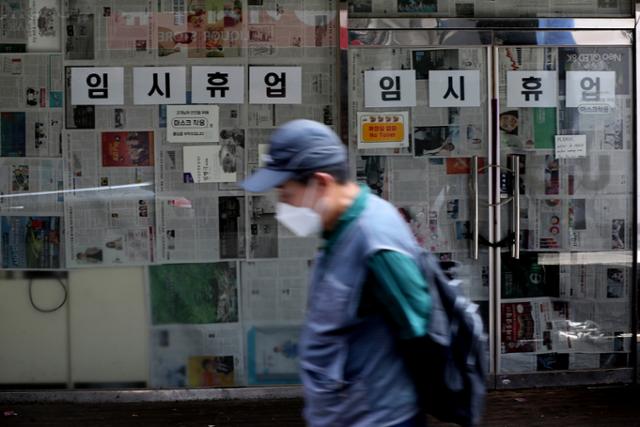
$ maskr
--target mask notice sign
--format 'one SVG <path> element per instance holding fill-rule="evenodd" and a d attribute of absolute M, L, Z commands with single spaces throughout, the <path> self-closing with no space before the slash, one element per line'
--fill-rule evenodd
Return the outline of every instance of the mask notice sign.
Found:
<path fill-rule="evenodd" d="M 219 117 L 219 107 L 215 105 L 167 105 L 167 141 L 174 143 L 210 143 L 219 141 L 219 131 L 218 127 Z"/>

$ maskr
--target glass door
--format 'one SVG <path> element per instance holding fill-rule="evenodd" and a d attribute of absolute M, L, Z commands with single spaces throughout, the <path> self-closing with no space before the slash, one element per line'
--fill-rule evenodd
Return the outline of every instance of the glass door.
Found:
<path fill-rule="evenodd" d="M 349 145 L 358 181 L 369 186 L 373 193 L 392 202 L 405 218 L 419 243 L 437 255 L 440 260 L 458 262 L 458 276 L 463 279 L 467 295 L 478 304 L 489 331 L 491 307 L 490 269 L 492 254 L 481 242 L 489 240 L 492 232 L 489 177 L 496 173 L 487 160 L 492 156 L 490 103 L 491 83 L 491 63 L 490 32 L 429 31 L 421 30 L 383 31 L 351 31 L 348 51 L 349 121 Z"/>
<path fill-rule="evenodd" d="M 496 259 L 500 282 L 497 309 L 497 360 L 498 386 L 631 381 L 630 363 L 632 330 L 631 299 L 632 284 L 634 115 L 631 34 L 623 31 L 505 32 L 495 34 L 495 89 L 498 102 L 493 119 L 497 122 L 499 154 L 494 160 L 502 165 L 499 196 L 512 202 L 495 213 L 500 222 L 495 239 L 508 241 Z M 559 371 L 573 371 L 570 377 L 544 375 Z"/>
<path fill-rule="evenodd" d="M 342 78 L 348 88 L 347 112 L 349 148 L 358 180 L 398 207 L 420 243 L 443 259 L 460 262 L 459 274 L 465 281 L 467 295 L 479 304 L 490 339 L 490 369 L 499 387 L 631 381 L 632 293 L 633 240 L 634 116 L 631 31 L 523 31 L 418 29 L 399 21 L 390 20 L 380 23 L 390 29 L 350 29 L 346 56 L 347 69 Z"/>

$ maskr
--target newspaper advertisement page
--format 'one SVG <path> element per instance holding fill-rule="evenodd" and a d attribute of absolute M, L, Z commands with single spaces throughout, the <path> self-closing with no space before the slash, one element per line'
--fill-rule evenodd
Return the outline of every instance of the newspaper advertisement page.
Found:
<path fill-rule="evenodd" d="M 97 48 L 96 57 L 105 62 L 114 61 L 121 61 L 125 63 L 151 61 L 155 61 L 154 38 L 154 28 L 159 17 L 154 8 L 154 2 L 150 0 L 101 0 L 96 6 L 95 12 L 97 20 L 96 26 Z"/>
<path fill-rule="evenodd" d="M 2 261 L 2 268 L 9 269 L 57 269 L 64 268 L 64 258 L 63 247 L 61 243 L 61 236 L 62 218 L 58 216 L 0 216 L 1 233 L 0 238 L 0 257 Z"/>
<path fill-rule="evenodd" d="M 65 132 L 63 148 L 65 163 L 64 185 L 68 191 L 65 198 L 67 265 L 77 267 L 96 265 L 136 265 L 145 264 L 154 261 L 155 229 L 154 174 L 154 131 L 97 132 L 91 131 Z"/>
<path fill-rule="evenodd" d="M 250 56 L 255 57 L 274 57 L 287 58 L 302 57 L 306 58 L 317 57 L 329 57 L 335 54 L 332 48 L 335 44 L 336 24 L 336 0 L 323 1 L 311 0 L 298 1 L 294 0 L 275 2 L 249 1 L 248 18 L 248 44 Z"/>
<path fill-rule="evenodd" d="M 62 56 L 58 54 L 39 54 L 37 55 L 3 55 L 0 59 L 0 86 L 4 94 L 0 99 L 0 108 L 7 109 L 28 110 L 56 108 L 62 108 L 63 87 L 62 80 Z"/>
<path fill-rule="evenodd" d="M 218 0 L 213 1 L 197 0 L 160 0 L 159 5 L 159 12 L 157 16 L 157 41 L 158 57 L 163 58 L 207 58 L 238 57 L 242 55 L 243 31 L 242 17 L 243 13 L 243 3 L 238 0 L 228 3 Z"/>

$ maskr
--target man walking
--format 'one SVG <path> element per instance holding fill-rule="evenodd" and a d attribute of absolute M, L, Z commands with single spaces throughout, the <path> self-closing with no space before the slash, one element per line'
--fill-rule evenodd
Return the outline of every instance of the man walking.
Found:
<path fill-rule="evenodd" d="M 425 426 L 424 418 L 419 412 L 415 388 L 400 352 L 401 341 L 425 335 L 431 304 L 427 285 L 419 267 L 420 249 L 404 219 L 391 204 L 370 193 L 369 189 L 350 180 L 345 146 L 330 128 L 311 120 L 294 120 L 283 125 L 272 134 L 266 166 L 241 183 L 247 191 L 263 192 L 277 187 L 279 200 L 276 218 L 299 236 L 321 235 L 324 243 L 312 271 L 307 313 L 298 348 L 305 399 L 305 418 L 311 427 L 375 427 L 379 426 L 406 427 Z"/>

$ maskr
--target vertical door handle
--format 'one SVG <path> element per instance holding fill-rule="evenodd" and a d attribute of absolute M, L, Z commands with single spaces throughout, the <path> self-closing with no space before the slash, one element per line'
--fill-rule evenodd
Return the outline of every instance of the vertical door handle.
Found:
<path fill-rule="evenodd" d="M 512 226 L 514 237 L 511 250 L 511 254 L 514 259 L 520 259 L 520 230 L 521 226 L 520 217 L 520 160 L 518 155 L 510 155 L 511 165 L 513 173 L 513 181 Z"/>
<path fill-rule="evenodd" d="M 478 181 L 479 167 L 479 157 L 476 155 L 471 158 L 472 190 L 473 203 L 472 210 L 472 217 L 473 222 L 472 231 L 471 254 L 471 258 L 475 260 L 479 260 L 479 185 Z"/>

